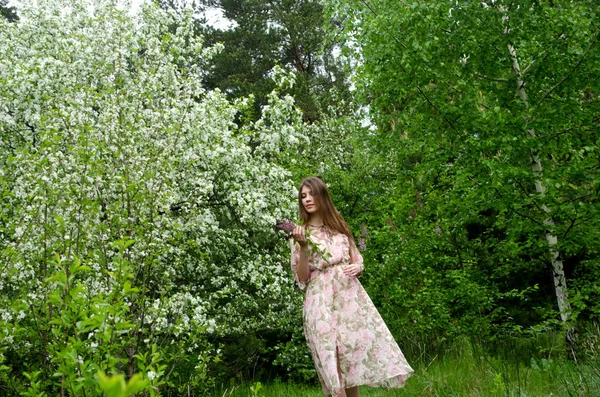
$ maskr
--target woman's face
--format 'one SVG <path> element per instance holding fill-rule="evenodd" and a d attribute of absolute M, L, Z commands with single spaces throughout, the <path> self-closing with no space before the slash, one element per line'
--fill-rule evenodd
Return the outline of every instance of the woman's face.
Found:
<path fill-rule="evenodd" d="M 313 195 L 312 191 L 310 187 L 306 185 L 304 185 L 301 190 L 301 196 L 302 204 L 305 210 L 308 214 L 312 214 L 318 212 L 319 208 L 318 204 Z"/>

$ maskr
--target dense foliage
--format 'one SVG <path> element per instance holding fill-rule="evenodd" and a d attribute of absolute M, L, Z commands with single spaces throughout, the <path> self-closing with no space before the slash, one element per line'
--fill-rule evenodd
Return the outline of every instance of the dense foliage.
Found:
<path fill-rule="evenodd" d="M 552 254 L 557 253 L 566 274 L 566 289 L 571 302 L 570 320 L 598 321 L 600 230 L 599 98 L 600 51 L 597 21 L 600 15 L 600 7 L 596 1 L 543 2 L 483 2 L 351 1 L 329 1 L 333 24 L 342 27 L 339 33 L 348 42 L 343 53 L 355 59 L 357 89 L 377 128 L 363 135 L 368 172 L 357 172 L 348 187 L 360 187 L 355 197 L 362 208 L 355 225 L 364 222 L 369 233 L 367 261 L 377 268 L 368 274 L 370 290 L 397 333 L 422 346 L 427 346 L 414 332 L 434 338 L 462 334 L 482 336 L 523 330 L 538 331 L 546 329 L 559 319 L 554 280 L 557 268 Z M 547 239 L 552 234 L 559 242 L 550 248 Z"/>
<path fill-rule="evenodd" d="M 9 1 L 7 0 L 0 0 L 0 16 L 10 21 L 15 21 L 17 18 L 15 7 L 9 6 Z"/>
<path fill-rule="evenodd" d="M 209 43 L 222 43 L 226 49 L 211 59 L 205 81 L 207 87 L 220 89 L 232 98 L 252 95 L 255 99 L 256 114 L 268 98 L 268 94 L 273 88 L 273 81 L 267 77 L 274 66 L 278 65 L 294 72 L 296 83 L 286 91 L 294 96 L 297 106 L 303 111 L 303 119 L 313 121 L 322 120 L 325 115 L 347 113 L 351 105 L 349 89 L 341 59 L 333 55 L 335 42 L 327 37 L 324 27 L 322 2 L 315 0 L 221 0 L 216 2 L 233 26 L 227 29 L 204 25 L 199 29 Z"/>
<path fill-rule="evenodd" d="M 599 145 L 600 90 L 599 5 L 594 1 L 547 2 L 397 1 L 216 1 L 236 24 L 229 31 L 206 27 L 176 0 L 149 2 L 138 15 L 131 15 L 115 0 L 38 0 L 15 13 L 0 0 L 0 168 L 0 395 L 122 395 L 109 389 L 145 390 L 145 395 L 211 394 L 215 383 L 274 377 L 315 380 L 301 325 L 301 293 L 294 288 L 288 268 L 289 246 L 273 229 L 276 219 L 295 217 L 295 184 L 308 175 L 321 175 L 328 184 L 336 205 L 365 249 L 366 273 L 361 279 L 411 362 L 433 360 L 452 339 L 475 338 L 489 346 L 506 335 L 533 337 L 526 354 L 540 354 L 539 340 L 559 340 L 552 333 L 599 321 L 600 273 L 600 168 Z M 554 282 L 565 272 L 562 323 Z M 580 358 L 591 352 L 596 339 L 579 338 Z M 354 103 L 342 65 L 353 65 Z"/>
<path fill-rule="evenodd" d="M 205 48 L 194 32 L 191 12 L 179 17 L 149 6 L 134 18 L 108 1 L 44 1 L 23 10 L 17 25 L 0 20 L 0 191 L 1 333 L 0 356 L 5 364 L 0 371 L 2 394 L 44 390 L 51 396 L 64 391 L 72 395 L 97 395 L 96 373 L 124 372 L 129 377 L 140 370 L 153 391 L 163 383 L 163 392 L 189 386 L 201 392 L 208 384 L 207 365 L 225 355 L 222 344 L 244 346 L 258 332 L 277 332 L 300 304 L 282 265 L 288 248 L 278 243 L 272 227 L 276 219 L 291 216 L 295 194 L 289 172 L 275 163 L 283 151 L 299 143 L 301 114 L 294 108 L 292 99 L 272 93 L 260 119 L 241 128 L 233 121 L 248 105 L 245 100 L 230 102 L 218 91 L 206 91 L 201 85 L 199 64 L 219 48 Z M 289 76 L 276 68 L 274 78 L 282 85 L 289 85 Z M 252 353 L 237 359 L 254 360 Z"/>

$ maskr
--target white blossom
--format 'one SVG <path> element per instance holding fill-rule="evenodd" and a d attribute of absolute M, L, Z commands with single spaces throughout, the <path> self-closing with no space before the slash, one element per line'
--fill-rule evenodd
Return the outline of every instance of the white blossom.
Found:
<path fill-rule="evenodd" d="M 5 222 L 0 237 L 0 329 L 0 350 L 27 356 L 27 333 L 15 333 L 12 324 L 48 310 L 47 300 L 56 290 L 63 294 L 67 272 L 77 260 L 86 268 L 70 281 L 81 289 L 81 312 L 98 323 L 81 335 L 92 350 L 99 349 L 101 339 L 111 336 L 112 325 L 129 321 L 141 327 L 145 343 L 178 335 L 183 340 L 200 340 L 208 334 L 224 335 L 269 327 L 298 303 L 286 266 L 287 245 L 281 244 L 268 253 L 263 242 L 276 238 L 272 229 L 276 219 L 293 216 L 295 207 L 294 182 L 284 166 L 284 154 L 309 138 L 292 98 L 273 92 L 260 120 L 250 126 L 237 127 L 236 114 L 250 103 L 246 98 L 231 102 L 219 90 L 207 91 L 201 86 L 202 63 L 221 47 L 207 48 L 193 34 L 193 15 L 184 14 L 181 19 L 149 4 L 132 17 L 108 0 L 40 0 L 24 7 L 18 24 L 0 23 L 0 189 L 5 193 L 0 210 L 0 221 Z M 111 296 L 124 296 L 125 280 L 133 288 L 118 307 L 103 306 Z M 292 84 L 290 76 L 277 69 L 273 74 L 281 86 Z M 135 241 L 122 254 L 117 241 Z M 126 327 L 118 330 L 123 337 L 132 331 Z M 176 32 L 169 31 L 169 24 L 178 25 Z M 88 359 L 82 351 L 76 361 Z M 128 278 L 119 273 L 128 268 Z"/>

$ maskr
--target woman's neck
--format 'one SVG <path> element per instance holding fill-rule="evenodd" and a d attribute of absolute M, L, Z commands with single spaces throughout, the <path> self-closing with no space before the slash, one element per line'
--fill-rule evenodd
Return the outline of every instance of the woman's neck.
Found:
<path fill-rule="evenodd" d="M 307 223 L 310 225 L 315 226 L 321 226 L 323 225 L 323 221 L 320 215 L 316 214 L 312 214 L 309 218 Z"/>

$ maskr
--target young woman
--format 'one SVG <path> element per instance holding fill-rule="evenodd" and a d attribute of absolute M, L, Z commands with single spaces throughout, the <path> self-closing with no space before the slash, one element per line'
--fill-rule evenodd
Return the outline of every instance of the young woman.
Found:
<path fill-rule="evenodd" d="M 292 234 L 295 241 L 292 245 L 292 267 L 298 287 L 306 291 L 303 312 L 304 330 L 324 393 L 331 396 L 358 397 L 358 385 L 368 385 L 373 387 L 400 388 L 413 373 L 403 354 L 359 281 L 357 277 L 364 269 L 362 256 L 357 249 L 352 235 L 345 221 L 335 208 L 325 185 L 319 178 L 311 177 L 301 182 L 298 196 L 300 221 L 305 226 L 296 226 Z"/>

